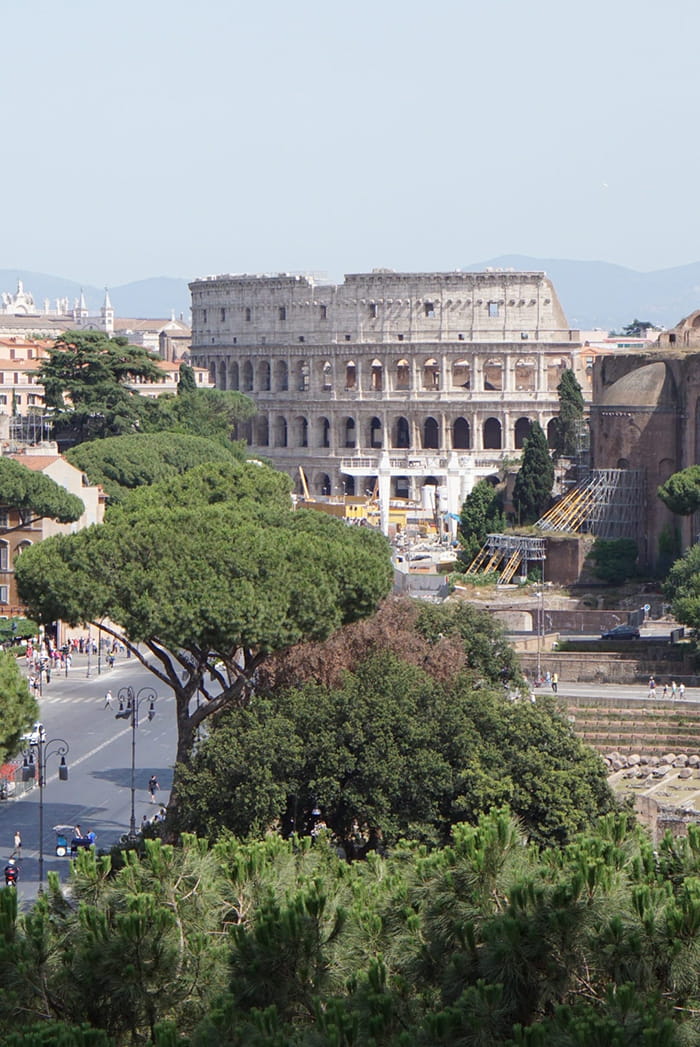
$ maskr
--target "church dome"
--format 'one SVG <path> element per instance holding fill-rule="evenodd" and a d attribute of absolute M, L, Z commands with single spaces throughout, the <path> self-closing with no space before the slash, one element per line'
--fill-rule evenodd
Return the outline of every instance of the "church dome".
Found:
<path fill-rule="evenodd" d="M 642 366 L 624 375 L 605 390 L 600 399 L 600 407 L 636 407 L 649 409 L 664 406 L 670 407 L 676 405 L 676 389 L 673 377 L 666 363 L 659 361 Z"/>

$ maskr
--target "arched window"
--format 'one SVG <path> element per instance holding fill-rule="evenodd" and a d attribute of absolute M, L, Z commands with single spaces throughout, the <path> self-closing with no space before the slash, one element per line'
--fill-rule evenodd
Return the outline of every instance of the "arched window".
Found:
<path fill-rule="evenodd" d="M 471 369 L 468 359 L 462 359 L 455 362 L 452 367 L 452 388 L 469 390 L 471 387 Z"/>
<path fill-rule="evenodd" d="M 514 428 L 514 443 L 515 449 L 522 449 L 524 445 L 525 440 L 529 435 L 532 423 L 530 419 L 526 417 L 522 417 L 516 420 Z"/>
<path fill-rule="evenodd" d="M 305 392 L 309 390 L 309 368 L 306 360 L 301 360 L 296 363 L 295 368 L 295 387 L 297 391 Z"/>
<path fill-rule="evenodd" d="M 408 421 L 405 417 L 400 417 L 395 420 L 393 446 L 395 448 L 410 448 L 410 427 Z"/>
<path fill-rule="evenodd" d="M 277 418 L 275 425 L 275 447 L 287 447 L 287 424 L 286 419 L 282 416 Z"/>
<path fill-rule="evenodd" d="M 371 364 L 370 379 L 370 385 L 371 391 L 378 392 L 382 390 L 383 386 L 383 365 L 378 359 L 374 359 Z"/>
<path fill-rule="evenodd" d="M 248 392 L 253 390 L 253 367 L 251 362 L 248 360 L 243 365 L 242 374 L 243 391 Z"/>
<path fill-rule="evenodd" d="M 344 441 L 343 441 L 345 448 L 356 448 L 356 430 L 354 418 L 348 417 L 345 422 L 344 433 Z"/>
<path fill-rule="evenodd" d="M 484 449 L 502 449 L 502 431 L 501 422 L 496 418 L 491 417 L 485 420 L 483 427 L 483 445 Z"/>
<path fill-rule="evenodd" d="M 217 376 L 216 363 L 212 361 L 209 365 L 209 378 L 211 383 L 216 387 L 217 385 Z"/>
<path fill-rule="evenodd" d="M 461 417 L 455 420 L 453 427 L 453 439 L 452 441 L 454 449 L 470 449 L 471 445 L 470 434 L 470 427 L 468 422 L 465 418 Z"/>
<path fill-rule="evenodd" d="M 14 561 L 16 562 L 20 555 L 28 548 L 34 543 L 28 540 L 24 540 L 20 542 L 16 548 L 14 556 Z"/>
<path fill-rule="evenodd" d="M 439 425 L 435 418 L 430 417 L 425 420 L 423 428 L 423 449 L 439 449 Z"/>
<path fill-rule="evenodd" d="M 229 361 L 228 370 L 229 377 L 228 384 L 228 388 L 232 390 L 238 391 L 240 388 L 239 367 L 237 361 Z"/>
<path fill-rule="evenodd" d="M 9 568 L 9 543 L 4 540 L 0 540 L 0 571 L 6 572 Z"/>
<path fill-rule="evenodd" d="M 258 389 L 261 391 L 270 391 L 271 387 L 271 374 L 269 361 L 261 361 L 258 365 Z"/>
<path fill-rule="evenodd" d="M 259 446 L 269 446 L 269 423 L 267 415 L 259 415 L 255 422 L 256 436 L 256 444 Z"/>
<path fill-rule="evenodd" d="M 285 360 L 277 360 L 274 365 L 274 383 L 275 391 L 279 391 L 281 392 L 288 391 L 289 384 L 288 379 L 288 367 Z"/>
<path fill-rule="evenodd" d="M 218 369 L 217 388 L 224 390 L 227 390 L 227 370 L 226 361 L 222 359 L 218 363 Z"/>
<path fill-rule="evenodd" d="M 490 359 L 485 362 L 483 370 L 484 391 L 503 391 L 503 365 L 501 360 L 497 359 Z"/>
<path fill-rule="evenodd" d="M 318 493 L 322 496 L 330 496 L 331 492 L 331 484 L 330 477 L 326 474 L 319 474 L 317 482 L 317 487 Z"/>
<path fill-rule="evenodd" d="M 355 476 L 345 476 L 343 479 L 345 493 L 346 495 L 355 496 Z"/>
<path fill-rule="evenodd" d="M 382 430 L 382 424 L 380 419 L 376 417 L 373 417 L 370 422 L 369 445 L 371 449 L 381 449 L 383 445 Z"/>
<path fill-rule="evenodd" d="M 423 370 L 423 388 L 426 390 L 432 390 L 439 389 L 440 383 L 440 369 L 437 360 L 433 359 L 429 359 L 424 363 Z"/>
<path fill-rule="evenodd" d="M 410 387 L 410 366 L 408 360 L 404 359 L 400 359 L 396 365 L 396 372 L 395 389 L 401 391 L 407 391 Z"/>
<path fill-rule="evenodd" d="M 330 423 L 327 417 L 320 418 L 318 423 L 319 427 L 319 446 L 323 448 L 330 448 Z"/>

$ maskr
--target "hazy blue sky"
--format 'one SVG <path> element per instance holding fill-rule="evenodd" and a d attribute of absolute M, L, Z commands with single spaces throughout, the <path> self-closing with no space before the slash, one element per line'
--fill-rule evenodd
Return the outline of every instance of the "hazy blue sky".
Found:
<path fill-rule="evenodd" d="M 505 253 L 610 261 L 645 271 L 700 260 L 700 138 L 698 134 L 700 5 L 697 0 L 460 0 L 354 0 L 353 4 L 223 0 L 28 0 L 12 3 L 0 3 L 3 45 L 0 114 L 3 139 L 0 268 L 27 268 L 96 284 L 116 284 L 149 276 L 193 277 L 222 272 L 321 270 L 333 277 L 381 266 L 407 270 L 450 269 Z"/>

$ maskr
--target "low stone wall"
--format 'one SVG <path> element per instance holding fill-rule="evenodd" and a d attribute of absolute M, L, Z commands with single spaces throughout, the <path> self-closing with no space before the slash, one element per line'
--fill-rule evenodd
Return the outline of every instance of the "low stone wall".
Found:
<path fill-rule="evenodd" d="M 646 683 L 650 675 L 655 675 L 658 684 L 663 682 L 665 677 L 673 677 L 677 683 L 683 682 L 687 688 L 700 686 L 700 678 L 690 657 L 684 656 L 680 650 L 661 645 L 657 648 L 644 649 L 640 644 L 639 656 L 630 657 L 628 653 L 606 652 L 576 652 L 543 650 L 539 656 L 542 670 L 558 673 L 561 685 L 566 682 L 615 683 L 625 684 Z M 536 675 L 538 655 L 530 650 L 517 653 L 524 672 L 529 676 Z"/>

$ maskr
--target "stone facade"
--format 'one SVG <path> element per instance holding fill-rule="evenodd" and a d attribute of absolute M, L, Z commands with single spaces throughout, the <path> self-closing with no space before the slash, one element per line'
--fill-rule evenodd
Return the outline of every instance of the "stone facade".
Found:
<path fill-rule="evenodd" d="M 267 457 L 298 480 L 298 466 L 303 465 L 312 495 L 365 494 L 378 480 L 383 526 L 386 531 L 390 498 L 406 498 L 432 505 L 447 517 L 456 512 L 477 479 L 495 473 L 505 458 L 518 456 L 534 419 L 547 431 L 558 410 L 557 386 L 563 371 L 577 366 L 580 343 L 569 327 L 552 285 L 544 273 L 505 272 L 408 274 L 381 270 L 346 276 L 342 285 L 325 284 L 299 275 L 210 277 L 191 282 L 193 322 L 191 362 L 208 368 L 217 388 L 243 391 L 254 399 L 259 409 L 247 435 L 252 451 Z"/>

